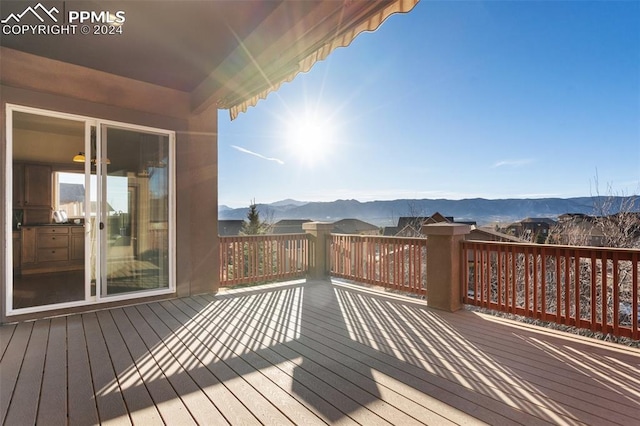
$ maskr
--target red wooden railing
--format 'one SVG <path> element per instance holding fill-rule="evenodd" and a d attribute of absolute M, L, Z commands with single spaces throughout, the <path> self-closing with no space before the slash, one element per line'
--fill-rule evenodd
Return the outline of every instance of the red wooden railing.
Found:
<path fill-rule="evenodd" d="M 640 250 L 473 241 L 462 241 L 461 248 L 463 303 L 614 335 L 640 339 L 640 312 Z M 426 239 L 331 234 L 326 255 L 330 260 L 330 275 L 420 295 L 426 295 Z M 220 237 L 220 282 L 222 286 L 273 281 L 302 277 L 309 271 L 311 249 L 308 234 L 273 235 Z"/>
<path fill-rule="evenodd" d="M 489 242 L 463 241 L 461 253 L 464 303 L 600 332 L 639 339 L 639 268 L 640 250 Z"/>
<path fill-rule="evenodd" d="M 331 275 L 365 283 L 372 284 L 421 295 L 426 294 L 426 238 L 407 238 L 332 234 L 329 252 L 331 263 Z"/>
<path fill-rule="evenodd" d="M 255 283 L 295 278 L 304 276 L 308 272 L 309 243 L 307 234 L 284 234 L 280 235 L 232 236 L 219 237 L 220 243 L 220 285 L 225 286 L 249 283 Z"/>

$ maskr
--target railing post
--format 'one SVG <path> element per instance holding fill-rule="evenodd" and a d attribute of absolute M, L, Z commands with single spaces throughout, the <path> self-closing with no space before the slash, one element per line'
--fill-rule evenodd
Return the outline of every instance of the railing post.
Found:
<path fill-rule="evenodd" d="M 334 227 L 333 223 L 319 222 L 307 222 L 302 225 L 304 231 L 310 236 L 309 253 L 309 266 L 308 277 L 312 279 L 320 279 L 324 280 L 329 278 L 329 268 L 330 264 L 327 255 L 327 241 L 331 232 Z"/>
<path fill-rule="evenodd" d="M 438 223 L 423 226 L 422 231 L 427 237 L 427 277 L 426 281 L 428 306 L 438 309 L 454 312 L 462 308 L 460 258 L 460 243 L 471 230 L 470 226 L 464 224 Z"/>

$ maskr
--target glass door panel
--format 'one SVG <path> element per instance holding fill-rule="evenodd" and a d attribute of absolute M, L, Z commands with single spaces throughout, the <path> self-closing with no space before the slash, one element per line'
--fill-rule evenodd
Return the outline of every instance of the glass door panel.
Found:
<path fill-rule="evenodd" d="M 169 135 L 102 125 L 96 160 L 101 182 L 100 212 L 101 262 L 100 267 L 102 278 L 101 297 L 169 288 L 169 170 Z"/>
<path fill-rule="evenodd" d="M 80 119 L 71 119 L 39 112 L 10 109 L 12 190 L 12 197 L 6 208 L 12 220 L 10 246 L 13 262 L 13 272 L 7 287 L 10 310 L 25 309 L 36 309 L 48 306 L 81 302 L 86 299 L 84 240 L 84 214 L 82 207 L 85 197 L 84 164 L 74 161 L 74 156 L 85 151 L 86 141 L 85 122 Z"/>

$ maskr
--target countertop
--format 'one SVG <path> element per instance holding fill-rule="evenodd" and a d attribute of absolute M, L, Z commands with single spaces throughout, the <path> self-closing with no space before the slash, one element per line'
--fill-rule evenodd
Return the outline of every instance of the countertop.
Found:
<path fill-rule="evenodd" d="M 77 224 L 70 222 L 68 223 L 52 223 L 32 224 L 23 224 L 22 227 L 35 227 L 54 226 L 54 227 L 61 226 L 81 227 L 85 225 L 83 223 Z"/>

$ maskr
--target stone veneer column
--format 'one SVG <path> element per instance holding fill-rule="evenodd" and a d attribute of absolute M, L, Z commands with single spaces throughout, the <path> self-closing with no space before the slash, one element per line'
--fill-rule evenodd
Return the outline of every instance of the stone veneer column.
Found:
<path fill-rule="evenodd" d="M 460 243 L 471 230 L 471 226 L 463 224 L 438 223 L 423 226 L 422 231 L 427 237 L 427 292 L 426 296 L 428 306 L 451 312 L 462 309 L 460 265 Z"/>
<path fill-rule="evenodd" d="M 307 222 L 302 225 L 304 231 L 310 235 L 309 254 L 309 265 L 308 278 L 315 279 L 329 279 L 329 270 L 330 264 L 327 253 L 327 240 L 334 226 L 332 223 L 320 222 Z"/>

